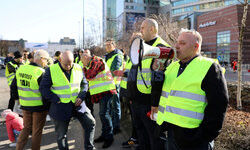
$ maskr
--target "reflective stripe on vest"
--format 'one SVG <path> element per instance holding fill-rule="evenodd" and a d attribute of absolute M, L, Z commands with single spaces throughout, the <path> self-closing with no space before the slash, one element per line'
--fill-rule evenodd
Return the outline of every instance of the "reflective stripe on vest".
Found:
<path fill-rule="evenodd" d="M 82 69 L 80 65 L 74 63 L 73 66 L 72 70 L 71 68 L 70 82 L 67 78 L 61 68 L 58 62 L 57 64 L 55 64 L 50 66 L 50 71 L 51 75 L 52 83 L 51 91 L 57 95 L 62 103 L 68 103 L 71 101 L 74 103 L 80 91 L 80 85 L 83 78 L 83 74 Z"/>
<path fill-rule="evenodd" d="M 116 54 L 112 56 L 112 57 L 108 59 L 106 63 L 110 70 L 113 60 L 114 62 L 115 57 L 119 55 L 122 59 L 121 65 L 118 70 L 122 71 L 123 69 L 123 64 L 122 66 L 123 62 L 123 55 L 119 53 Z M 114 76 L 114 78 L 113 76 L 115 84 L 120 84 L 121 78 L 121 77 Z"/>
<path fill-rule="evenodd" d="M 15 76 L 15 72 L 9 73 L 8 65 L 6 65 L 5 75 L 7 78 L 8 85 L 10 86 Z M 16 69 L 18 68 L 18 65 L 16 64 L 11 63 L 13 62 L 7 62 Z"/>
<path fill-rule="evenodd" d="M 150 70 L 151 64 L 153 59 L 151 57 L 150 59 L 146 59 L 142 60 L 142 74 L 141 72 L 140 74 L 140 70 L 138 66 L 137 81 L 137 87 L 140 92 L 146 94 L 150 94 L 151 92 L 152 87 L 151 86 L 151 75 L 152 77 L 151 68 Z M 157 37 L 157 39 L 156 40 L 152 46 L 155 47 L 159 44 L 162 44 L 166 46 L 166 47 L 170 47 L 170 45 L 164 41 L 164 40 L 160 38 L 162 37 Z M 141 73 L 142 75 L 143 76 L 145 83 L 147 84 L 147 88 L 143 81 L 142 77 L 141 77 Z"/>
<path fill-rule="evenodd" d="M 94 78 L 90 80 L 88 80 L 89 82 L 89 87 L 90 95 L 93 95 L 98 94 L 103 92 L 108 91 L 115 89 L 116 89 L 114 81 L 111 73 L 108 66 L 107 65 L 103 59 L 98 57 L 104 64 L 105 66 L 105 70 L 102 70 L 104 71 L 98 73 L 95 78 Z M 96 56 L 93 58 L 96 59 L 98 58 L 95 58 Z"/>
<path fill-rule="evenodd" d="M 132 66 L 132 63 L 130 59 L 128 59 L 126 63 L 126 68 L 125 66 L 126 70 L 123 72 L 127 72 L 129 75 L 130 70 Z M 122 77 L 122 80 L 120 86 L 122 88 L 127 89 L 127 77 Z"/>
<path fill-rule="evenodd" d="M 23 65 L 18 69 L 16 73 L 16 77 L 18 92 L 19 97 L 20 105 L 25 106 L 39 106 L 43 105 L 42 98 L 41 94 L 39 90 L 39 85 L 37 81 L 41 76 L 44 72 L 45 70 L 42 68 L 41 67 L 27 64 L 28 65 Z"/>
<path fill-rule="evenodd" d="M 175 62 L 171 64 L 168 68 L 165 73 L 166 78 L 163 85 L 161 98 L 160 99 L 158 116 L 157 117 L 157 124 L 161 125 L 165 121 L 172 124 L 182 127 L 187 128 L 198 128 L 203 119 L 204 115 L 204 111 L 207 104 L 205 92 L 201 88 L 201 83 L 208 71 L 214 61 L 210 59 L 201 56 L 192 60 L 188 65 L 182 74 L 177 77 L 178 71 L 180 66 L 179 62 Z"/>

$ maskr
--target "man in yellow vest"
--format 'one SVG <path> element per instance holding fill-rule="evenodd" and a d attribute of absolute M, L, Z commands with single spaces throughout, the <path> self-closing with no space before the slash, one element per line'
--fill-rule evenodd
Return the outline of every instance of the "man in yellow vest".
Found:
<path fill-rule="evenodd" d="M 167 133 L 167 144 L 168 150 L 212 150 L 213 146 L 213 141 L 218 135 L 222 127 L 228 102 L 228 93 L 226 81 L 220 65 L 212 59 L 200 56 L 202 38 L 198 31 L 182 29 L 179 34 L 175 48 L 176 46 L 177 57 L 179 60 L 169 65 L 165 73 L 166 78 L 163 85 L 162 92 L 159 104 L 157 120 L 157 124 L 167 127 L 168 132 Z"/>
<path fill-rule="evenodd" d="M 112 39 L 107 39 L 105 45 L 105 46 L 107 53 L 105 56 L 105 60 L 114 78 L 114 81 L 116 86 L 117 94 L 112 97 L 112 108 L 111 112 L 112 114 L 112 118 L 114 130 L 114 134 L 120 133 L 121 132 L 120 127 L 121 112 L 120 103 L 119 93 L 120 87 L 121 75 L 123 71 L 123 54 L 121 50 L 117 49 L 116 48 L 115 41 Z"/>
<path fill-rule="evenodd" d="M 88 87 L 88 84 L 84 75 L 81 66 L 72 62 L 74 61 L 73 53 L 69 51 L 64 51 L 66 52 L 62 53 L 61 62 L 52 65 L 45 70 L 45 74 L 41 82 L 40 89 L 43 96 L 51 102 L 51 105 L 49 111 L 49 116 L 53 119 L 55 126 L 55 130 L 57 137 L 57 142 L 59 150 L 67 150 L 68 148 L 67 136 L 67 132 L 70 120 L 72 116 L 76 117 L 80 122 L 84 130 L 84 149 L 94 149 L 93 141 L 94 137 L 95 127 L 95 120 L 89 111 L 80 111 L 81 107 L 85 106 L 83 101 L 85 98 Z"/>
<path fill-rule="evenodd" d="M 23 52 L 23 64 L 25 65 L 30 63 L 29 58 L 28 60 L 29 51 L 25 50 Z"/>
<path fill-rule="evenodd" d="M 113 130 L 112 119 L 110 113 L 110 112 L 112 108 L 111 104 L 112 102 L 112 98 L 116 93 L 117 95 L 115 84 L 111 73 L 109 70 L 109 68 L 105 62 L 102 58 L 96 56 L 92 56 L 88 53 L 87 52 L 82 54 L 82 56 L 81 60 L 83 64 L 83 69 L 86 77 L 89 83 L 89 90 L 91 97 L 92 102 L 95 103 L 99 103 L 99 114 L 102 125 L 102 131 L 101 136 L 94 140 L 97 143 L 104 142 L 102 148 L 107 148 L 111 146 L 113 142 L 114 138 L 113 137 Z"/>
<path fill-rule="evenodd" d="M 32 131 L 32 139 L 31 150 L 39 150 L 41 142 L 42 135 L 42 131 L 46 120 L 46 116 L 48 111 L 49 103 L 44 98 L 43 99 L 39 90 L 39 85 L 45 70 L 43 68 L 47 66 L 47 59 L 49 58 L 49 54 L 44 50 L 38 50 L 34 56 L 34 62 L 29 64 L 20 66 L 16 73 L 16 77 L 13 80 L 11 87 L 11 91 L 13 99 L 19 99 L 19 103 L 20 103 L 23 115 L 24 127 L 19 136 L 18 139 L 16 150 L 23 150 L 28 140 L 30 134 Z"/>
<path fill-rule="evenodd" d="M 21 66 L 19 65 L 23 65 L 22 62 L 23 62 L 23 58 L 20 52 L 19 51 L 15 51 L 17 52 L 14 52 L 14 59 L 7 63 L 6 66 L 5 75 L 7 79 L 9 87 L 10 85 L 11 87 L 11 84 L 15 76 L 16 72 L 16 70 Z M 14 100 L 11 96 L 11 92 L 10 94 L 10 98 L 8 106 L 8 109 L 11 109 L 13 111 L 14 106 L 15 102 L 15 98 Z"/>
<path fill-rule="evenodd" d="M 159 137 L 155 138 L 153 133 L 156 126 L 156 122 L 147 117 L 147 112 L 154 112 L 157 107 L 158 107 L 160 95 L 155 95 L 154 91 L 160 91 L 163 84 L 163 77 L 164 73 L 161 71 L 153 71 L 152 65 L 155 60 L 153 59 L 146 59 L 141 62 L 141 65 L 133 65 L 131 69 L 128 77 L 127 88 L 127 92 L 129 100 L 133 102 L 131 106 L 132 110 L 132 116 L 134 121 L 138 136 L 139 148 L 142 149 L 152 149 L 150 150 L 158 149 L 156 150 L 164 149 L 164 144 L 166 142 Z M 146 44 L 156 47 L 157 46 L 165 47 L 169 47 L 171 46 L 158 36 L 158 23 L 153 19 L 146 18 L 142 23 L 140 31 L 143 39 Z"/>

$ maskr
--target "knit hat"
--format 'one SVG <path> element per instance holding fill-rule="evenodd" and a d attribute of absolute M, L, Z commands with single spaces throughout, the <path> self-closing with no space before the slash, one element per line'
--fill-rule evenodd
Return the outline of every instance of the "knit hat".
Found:
<path fill-rule="evenodd" d="M 11 109 L 7 109 L 5 110 L 1 113 L 1 117 L 3 118 L 7 118 L 5 117 L 9 114 L 8 113 L 12 112 Z"/>
<path fill-rule="evenodd" d="M 22 57 L 22 55 L 19 51 L 15 51 L 14 54 L 14 59 L 17 59 Z"/>

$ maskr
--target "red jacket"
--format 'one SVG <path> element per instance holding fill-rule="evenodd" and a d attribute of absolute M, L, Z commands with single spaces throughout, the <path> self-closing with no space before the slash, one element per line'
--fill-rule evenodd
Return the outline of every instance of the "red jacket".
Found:
<path fill-rule="evenodd" d="M 14 129 L 18 131 L 21 131 L 22 130 L 24 126 L 23 125 L 23 120 L 20 116 L 19 118 L 19 115 L 13 112 L 11 112 L 7 114 L 6 119 L 6 125 L 8 136 L 10 141 L 13 142 L 15 141 L 13 130 Z"/>

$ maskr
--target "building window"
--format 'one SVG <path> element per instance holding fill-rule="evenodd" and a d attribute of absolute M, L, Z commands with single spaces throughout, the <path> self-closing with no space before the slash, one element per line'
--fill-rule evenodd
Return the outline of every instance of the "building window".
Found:
<path fill-rule="evenodd" d="M 230 63 L 230 39 L 231 35 L 230 31 L 224 31 L 220 32 L 217 32 L 217 58 L 220 58 L 220 62 L 225 62 Z"/>

